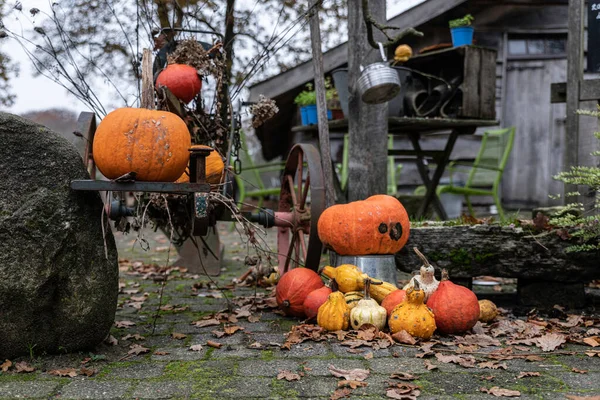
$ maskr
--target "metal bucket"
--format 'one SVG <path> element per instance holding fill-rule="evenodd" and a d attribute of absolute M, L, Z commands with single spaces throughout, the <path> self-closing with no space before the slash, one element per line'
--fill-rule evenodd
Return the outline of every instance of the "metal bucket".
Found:
<path fill-rule="evenodd" d="M 335 254 L 335 260 L 332 260 L 332 265 L 336 267 L 343 264 L 349 264 L 356 265 L 359 269 L 370 277 L 378 279 L 397 285 L 397 273 L 395 259 L 395 255 L 364 255 L 356 256 L 346 255 L 344 256 Z"/>
<path fill-rule="evenodd" d="M 362 69 L 362 71 L 357 83 L 359 93 L 363 102 L 370 104 L 378 104 L 386 102 L 394 98 L 400 92 L 401 86 L 399 77 L 396 71 L 388 65 L 382 45 L 380 42 L 379 46 L 383 62 L 374 63 Z"/>

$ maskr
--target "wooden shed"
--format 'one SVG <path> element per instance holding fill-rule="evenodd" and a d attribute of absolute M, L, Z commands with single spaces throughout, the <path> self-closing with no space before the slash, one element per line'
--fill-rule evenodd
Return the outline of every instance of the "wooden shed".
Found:
<path fill-rule="evenodd" d="M 562 169 L 565 144 L 565 128 L 566 108 L 565 104 L 550 104 L 550 83 L 566 82 L 567 64 L 567 0 L 425 0 L 420 4 L 389 20 L 387 24 L 402 27 L 414 27 L 424 33 L 424 37 L 410 37 L 405 40 L 416 52 L 428 46 L 451 42 L 448 21 L 469 14 L 474 16 L 475 44 L 496 49 L 496 118 L 501 126 L 517 126 L 515 143 L 502 185 L 503 202 L 513 208 L 526 208 L 556 204 L 548 195 L 562 193 L 563 185 L 552 177 Z M 250 87 L 250 100 L 256 100 L 260 94 L 275 99 L 280 109 L 279 115 L 256 132 L 263 147 L 263 154 L 266 159 L 284 157 L 294 142 L 308 139 L 293 136 L 292 127 L 299 124 L 298 109 L 292 100 L 313 77 L 312 63 L 307 62 Z M 582 117 L 579 161 L 584 164 L 590 161 L 590 145 L 597 143 L 592 134 L 596 124 L 595 119 Z M 326 72 L 347 65 L 348 49 L 346 42 L 324 53 L 324 64 Z M 474 155 L 479 145 L 476 138 L 460 138 L 453 153 L 453 158 Z M 418 174 L 406 164 L 398 184 L 408 190 L 421 183 Z M 593 108 L 594 104 L 581 104 L 585 108 Z M 404 146 L 402 141 L 395 146 Z"/>

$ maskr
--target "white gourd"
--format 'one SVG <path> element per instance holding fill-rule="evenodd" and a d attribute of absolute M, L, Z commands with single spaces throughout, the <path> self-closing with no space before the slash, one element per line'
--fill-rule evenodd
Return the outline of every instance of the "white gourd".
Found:
<path fill-rule="evenodd" d="M 371 283 L 371 279 L 365 279 L 365 290 L 364 299 L 359 301 L 357 305 L 350 311 L 350 321 L 353 329 L 358 329 L 365 324 L 372 324 L 381 330 L 385 327 L 387 318 L 387 313 L 386 309 L 378 304 L 375 300 L 370 298 L 369 291 Z"/>
<path fill-rule="evenodd" d="M 434 273 L 434 268 L 429 262 L 425 256 L 415 247 L 413 249 L 418 256 L 422 260 L 423 264 L 420 268 L 419 275 L 414 275 L 411 279 L 403 288 L 403 290 L 407 290 L 410 288 L 414 287 L 414 282 L 418 281 L 420 288 L 424 291 L 425 295 L 425 302 L 437 289 L 439 285 L 439 281 L 435 278 Z"/>

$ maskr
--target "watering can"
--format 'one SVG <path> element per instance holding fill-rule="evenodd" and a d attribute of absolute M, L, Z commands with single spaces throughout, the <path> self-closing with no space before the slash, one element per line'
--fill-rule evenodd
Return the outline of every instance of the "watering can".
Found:
<path fill-rule="evenodd" d="M 370 104 L 380 104 L 388 101 L 397 96 L 401 88 L 399 76 L 395 70 L 387 64 L 387 60 L 385 54 L 382 43 L 378 43 L 383 61 L 371 64 L 363 68 L 361 65 L 361 74 L 358 80 L 358 91 L 363 102 Z"/>

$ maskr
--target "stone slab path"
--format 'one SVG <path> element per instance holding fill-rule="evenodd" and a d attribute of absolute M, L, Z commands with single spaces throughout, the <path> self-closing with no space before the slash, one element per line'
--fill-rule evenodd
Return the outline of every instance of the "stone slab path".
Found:
<path fill-rule="evenodd" d="M 436 357 L 415 357 L 423 351 L 417 346 L 395 345 L 374 350 L 370 347 L 360 347 L 351 352 L 337 340 L 307 341 L 292 346 L 290 350 L 281 348 L 290 329 L 302 322 L 276 314 L 269 308 L 251 313 L 254 318 L 241 317 L 230 323 L 199 327 L 192 324 L 227 308 L 228 302 L 263 294 L 267 290 L 242 287 L 221 291 L 214 289 L 209 279 L 173 270 L 164 286 L 157 277 L 169 254 L 168 240 L 162 234 L 147 232 L 148 252 L 141 249 L 135 235 L 117 234 L 121 263 L 119 305 L 111 340 L 85 352 L 53 355 L 39 354 L 32 347 L 29 355 L 10 361 L 10 367 L 0 359 L 0 399 L 32 398 L 61 399 L 224 399 L 233 398 L 258 399 L 331 398 L 336 395 L 359 399 L 385 398 L 391 383 L 409 385 L 397 391 L 394 398 L 411 399 L 418 393 L 418 399 L 491 399 L 503 394 L 519 393 L 522 399 L 600 398 L 600 355 L 590 356 L 586 354 L 595 351 L 592 347 L 568 343 L 558 350 L 531 359 L 517 358 L 499 361 L 491 369 L 478 366 L 489 359 L 478 357 L 476 367 L 466 368 L 455 363 L 440 362 Z M 221 276 L 213 280 L 224 287 L 244 272 L 245 244 L 238 234 L 228 232 L 229 225 L 220 223 L 219 228 L 225 244 L 225 266 Z M 345 370 L 364 369 L 371 371 L 364 386 L 335 392 L 341 379 L 331 375 L 330 366 Z M 415 378 L 407 382 L 391 378 L 393 373 L 411 373 Z M 297 375 L 300 380 L 277 379 L 282 370 Z M 273 229 L 265 239 L 276 250 Z M 231 325 L 243 328 L 230 335 L 223 332 Z M 539 347 L 530 347 L 521 351 L 540 355 Z M 482 352 L 500 351 L 497 346 L 485 347 Z M 162 311 L 157 312 L 162 289 Z M 521 372 L 530 372 L 532 376 L 519 378 Z M 16 371 L 26 367 L 33 368 L 32 372 Z M 221 348 L 210 347 L 209 342 L 217 342 Z M 428 370 L 427 365 L 436 365 L 436 369 Z"/>

